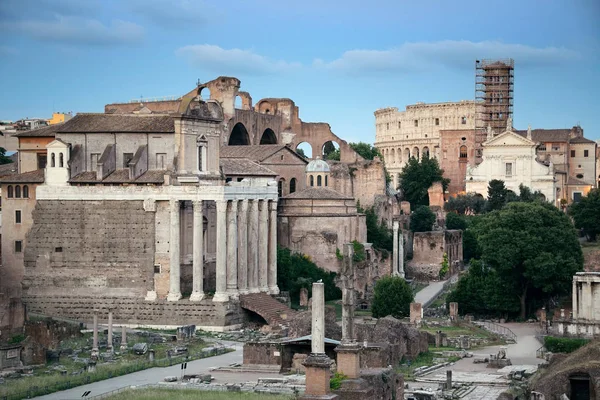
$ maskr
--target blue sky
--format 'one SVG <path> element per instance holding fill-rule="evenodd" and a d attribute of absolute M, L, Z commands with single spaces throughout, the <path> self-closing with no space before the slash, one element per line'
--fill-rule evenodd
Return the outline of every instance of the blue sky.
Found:
<path fill-rule="evenodd" d="M 374 112 L 377 108 L 425 102 L 453 101 L 474 98 L 474 63 L 476 58 L 515 58 L 514 126 L 518 128 L 566 128 L 580 123 L 589 139 L 600 139 L 599 97 L 600 87 L 600 4 L 597 0 L 484 2 L 480 1 L 355 1 L 308 0 L 292 2 L 257 0 L 235 1 L 169 0 L 0 0 L 0 119 L 18 119 L 24 117 L 50 117 L 52 111 L 102 112 L 104 104 L 142 97 L 178 96 L 191 90 L 198 79 L 205 82 L 224 74 L 238 77 L 255 102 L 264 97 L 290 97 L 297 103 L 303 121 L 328 122 L 336 134 L 349 141 L 374 142 Z"/>

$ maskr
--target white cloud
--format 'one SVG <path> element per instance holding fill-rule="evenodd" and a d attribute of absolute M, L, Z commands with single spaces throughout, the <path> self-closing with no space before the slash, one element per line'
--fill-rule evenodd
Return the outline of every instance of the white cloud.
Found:
<path fill-rule="evenodd" d="M 120 20 L 113 20 L 110 25 L 106 25 L 98 20 L 79 17 L 56 15 L 54 19 L 49 21 L 37 20 L 7 21 L 0 23 L 0 29 L 23 34 L 38 40 L 60 43 L 86 45 L 108 45 L 137 43 L 143 39 L 144 31 L 142 27 L 134 23 Z"/>
<path fill-rule="evenodd" d="M 320 59 L 314 59 L 313 67 L 354 73 L 377 72 L 410 72 L 441 67 L 464 68 L 472 68 L 476 59 L 495 58 L 513 58 L 519 67 L 553 65 L 579 58 L 579 54 L 572 50 L 560 47 L 547 47 L 541 48 L 518 44 L 507 44 L 496 41 L 485 41 L 479 42 L 446 40 L 448 41 L 407 43 L 398 47 L 387 50 L 356 49 L 344 52 L 342 56 L 332 61 L 327 62 Z"/>
<path fill-rule="evenodd" d="M 211 4 L 201 0 L 130 0 L 127 5 L 131 10 L 158 25 L 169 28 L 188 27 L 192 25 L 199 26 L 204 26 L 212 20 L 219 20 L 221 16 L 221 11 Z"/>
<path fill-rule="evenodd" d="M 177 55 L 186 59 L 193 65 L 208 70 L 224 74 L 242 74 L 259 75 L 285 72 L 302 67 L 299 63 L 291 63 L 279 60 L 272 60 L 267 57 L 257 54 L 250 50 L 234 49 L 224 49 L 215 45 L 204 44 L 202 45 L 192 45 L 179 48 L 176 52 Z"/>

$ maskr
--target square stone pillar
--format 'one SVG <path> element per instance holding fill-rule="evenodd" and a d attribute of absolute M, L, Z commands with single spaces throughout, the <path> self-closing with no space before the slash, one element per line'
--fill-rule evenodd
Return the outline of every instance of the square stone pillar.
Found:
<path fill-rule="evenodd" d="M 453 323 L 458 321 L 458 303 L 456 302 L 450 302 L 449 305 L 449 309 L 450 319 Z"/>
<path fill-rule="evenodd" d="M 399 275 L 403 278 L 405 278 L 405 270 L 404 266 L 405 262 L 404 239 L 404 234 L 402 230 L 399 231 L 398 248 L 398 267 Z"/>
<path fill-rule="evenodd" d="M 204 248 L 203 215 L 203 200 L 193 201 L 193 289 L 190 297 L 190 301 L 200 301 L 204 298 L 203 285 Z"/>
<path fill-rule="evenodd" d="M 419 326 L 423 317 L 423 313 L 422 304 L 420 303 L 412 302 L 414 303 L 410 303 L 410 322 L 418 326 Z"/>
<path fill-rule="evenodd" d="M 392 271 L 392 275 L 399 275 L 399 265 L 398 258 L 399 260 L 398 245 L 398 240 L 399 222 L 397 221 L 393 221 L 393 252 Z"/>
<path fill-rule="evenodd" d="M 91 354 L 91 358 L 92 360 L 96 360 L 97 359 L 99 355 L 98 338 L 98 315 L 97 317 L 98 310 L 94 310 L 93 319 L 93 342 Z"/>
<path fill-rule="evenodd" d="M 237 266 L 237 250 L 238 246 L 237 239 L 237 220 L 238 200 L 228 201 L 227 214 L 227 291 L 230 297 L 237 297 L 239 293 L 237 289 L 238 280 L 237 273 L 238 273 Z"/>
<path fill-rule="evenodd" d="M 244 198 L 241 202 L 238 214 L 238 286 L 239 294 L 249 294 L 248 285 L 248 200 Z"/>
<path fill-rule="evenodd" d="M 261 200 L 259 203 L 259 231 L 258 242 L 259 246 L 258 253 L 258 270 L 259 288 L 260 292 L 269 292 L 268 283 L 268 204 L 267 200 Z"/>
<path fill-rule="evenodd" d="M 335 399 L 338 397 L 330 393 L 330 378 L 331 374 L 330 370 L 332 361 L 325 353 L 324 338 L 325 320 L 324 287 L 324 283 L 313 283 L 312 312 L 312 317 L 311 328 L 312 332 L 311 339 L 311 353 L 306 359 L 303 364 L 306 368 L 306 387 L 305 394 L 299 399 Z"/>
<path fill-rule="evenodd" d="M 170 258 L 169 280 L 170 284 L 169 292 L 167 298 L 168 301 L 177 301 L 181 299 L 180 282 L 180 205 L 179 200 L 170 200 L 170 240 L 169 244 Z"/>
<path fill-rule="evenodd" d="M 270 295 L 275 295 L 279 294 L 279 289 L 277 285 L 277 201 L 271 200 L 273 201 L 269 201 L 269 231 L 268 254 L 268 285 Z"/>
<path fill-rule="evenodd" d="M 227 200 L 217 200 L 216 203 L 217 216 L 216 239 L 216 290 L 212 301 L 219 302 L 226 302 L 229 298 L 227 292 L 227 235 L 226 224 Z"/>
<path fill-rule="evenodd" d="M 113 352 L 113 314 L 112 310 L 109 310 L 108 317 L 108 328 L 107 347 L 107 351 L 111 353 Z"/>
<path fill-rule="evenodd" d="M 259 235 L 259 199 L 253 199 L 249 204 L 249 213 L 248 217 L 249 221 L 248 232 L 248 249 L 247 247 L 248 255 L 248 288 L 250 293 L 258 293 L 259 291 L 258 269 Z"/>
<path fill-rule="evenodd" d="M 127 329 L 125 325 L 123 325 L 122 328 L 122 333 L 120 349 L 121 352 L 126 351 L 128 346 L 127 345 Z"/>

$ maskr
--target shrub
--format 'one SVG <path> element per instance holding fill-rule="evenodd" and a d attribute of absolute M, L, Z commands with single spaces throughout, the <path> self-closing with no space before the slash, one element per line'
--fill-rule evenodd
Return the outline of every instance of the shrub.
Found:
<path fill-rule="evenodd" d="M 409 316 L 410 308 L 410 304 L 414 299 L 414 295 L 411 288 L 404 279 L 396 276 L 387 276 L 379 279 L 375 284 L 372 308 L 372 315 L 376 318 L 381 318 L 390 315 L 396 318 L 401 318 Z"/>
<path fill-rule="evenodd" d="M 546 336 L 544 339 L 544 345 L 548 351 L 555 353 L 570 353 L 585 345 L 590 341 L 587 339 L 571 338 L 567 338 Z"/>
<path fill-rule="evenodd" d="M 347 376 L 341 373 L 337 372 L 336 372 L 332 378 L 330 380 L 330 389 L 335 390 L 339 389 L 341 387 L 341 383 L 346 379 L 347 379 Z"/>
<path fill-rule="evenodd" d="M 411 231 L 416 232 L 424 232 L 431 231 L 433 225 L 436 220 L 436 216 L 435 215 L 428 206 L 418 206 L 411 216 L 410 223 L 410 227 Z"/>

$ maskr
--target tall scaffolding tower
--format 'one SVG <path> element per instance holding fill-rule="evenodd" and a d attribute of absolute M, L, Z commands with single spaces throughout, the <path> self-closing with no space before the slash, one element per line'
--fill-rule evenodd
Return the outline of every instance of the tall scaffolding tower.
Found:
<path fill-rule="evenodd" d="M 507 120 L 513 116 L 514 59 L 475 60 L 476 77 L 475 98 L 479 104 L 477 110 L 476 127 L 478 131 L 478 142 L 481 143 L 486 140 L 487 131 L 489 126 L 494 134 L 498 134 L 506 130 Z"/>

